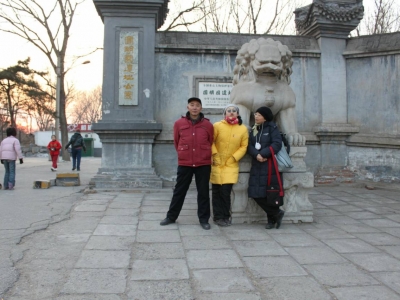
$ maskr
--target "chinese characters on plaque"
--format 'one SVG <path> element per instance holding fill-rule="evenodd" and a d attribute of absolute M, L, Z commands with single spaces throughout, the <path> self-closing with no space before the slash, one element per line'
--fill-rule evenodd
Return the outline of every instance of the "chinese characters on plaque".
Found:
<path fill-rule="evenodd" d="M 138 105 L 138 31 L 120 31 L 119 58 L 119 105 Z"/>
<path fill-rule="evenodd" d="M 213 82 L 199 82 L 198 95 L 202 102 L 204 108 L 220 108 L 225 106 L 230 103 L 230 94 L 233 87 L 233 83 Z"/>

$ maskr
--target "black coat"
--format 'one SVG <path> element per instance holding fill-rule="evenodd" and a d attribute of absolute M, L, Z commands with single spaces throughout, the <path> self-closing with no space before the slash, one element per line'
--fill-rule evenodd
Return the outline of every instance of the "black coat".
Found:
<path fill-rule="evenodd" d="M 80 133 L 76 132 L 71 138 L 67 145 L 65 147 L 66 150 L 71 144 L 72 146 L 72 148 L 83 148 L 85 152 L 86 151 L 86 147 L 83 138 Z"/>
<path fill-rule="evenodd" d="M 265 122 L 263 125 L 258 127 L 258 133 L 255 137 L 252 130 L 250 131 L 249 136 L 248 152 L 252 158 L 248 190 L 248 196 L 252 198 L 266 198 L 266 189 L 268 177 L 268 161 L 259 162 L 256 158 L 259 153 L 264 158 L 271 158 L 271 152 L 269 148 L 271 145 L 276 155 L 279 152 L 282 146 L 282 138 L 279 130 L 277 126 L 274 122 Z M 272 166 L 271 184 L 278 184 L 276 173 L 274 167 Z M 261 149 L 257 150 L 255 147 L 256 142 L 261 143 Z"/>

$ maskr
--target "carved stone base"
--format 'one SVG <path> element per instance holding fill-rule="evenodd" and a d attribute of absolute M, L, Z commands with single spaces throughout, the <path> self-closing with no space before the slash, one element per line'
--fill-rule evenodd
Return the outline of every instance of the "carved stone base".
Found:
<path fill-rule="evenodd" d="M 153 188 L 157 189 L 162 187 L 162 181 L 155 173 L 152 163 L 152 147 L 155 137 L 161 130 L 161 124 L 150 121 L 149 122 L 133 123 L 112 123 L 100 122 L 93 125 L 94 129 L 100 137 L 102 144 L 102 160 L 101 167 L 96 175 L 92 180 L 96 188 L 117 189 L 121 189 L 128 190 L 142 188 Z"/>
<path fill-rule="evenodd" d="M 283 173 L 283 177 L 285 194 L 283 208 L 285 211 L 284 221 L 292 221 L 293 223 L 304 222 L 313 222 L 313 207 L 308 198 L 309 191 L 314 187 L 314 177 L 312 173 L 305 170 L 304 159 L 306 152 L 306 147 L 294 147 L 293 151 L 291 151 L 292 161 L 295 167 L 289 172 Z M 252 198 L 248 198 L 248 192 L 247 194 L 249 175 L 249 162 L 250 158 L 247 155 L 240 164 L 240 170 L 245 171 L 239 174 L 239 182 L 233 186 L 231 198 L 232 202 L 232 223 L 242 223 L 267 222 L 267 217 L 265 213 Z"/>
<path fill-rule="evenodd" d="M 152 189 L 162 189 L 162 181 L 155 173 L 154 168 L 144 169 L 112 169 L 100 168 L 97 175 L 91 179 L 96 188 L 115 189 L 121 189 L 128 190 L 141 188 Z"/>

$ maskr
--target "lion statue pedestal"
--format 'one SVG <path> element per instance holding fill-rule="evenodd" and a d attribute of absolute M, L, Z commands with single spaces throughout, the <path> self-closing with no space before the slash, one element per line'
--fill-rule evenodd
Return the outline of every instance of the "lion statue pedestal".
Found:
<path fill-rule="evenodd" d="M 308 198 L 308 194 L 314 185 L 314 177 L 312 173 L 306 171 L 304 160 L 307 151 L 307 147 L 291 147 L 291 156 L 294 167 L 288 172 L 282 173 L 283 177 L 285 194 L 283 208 L 285 211 L 284 221 L 296 223 L 303 222 L 313 222 L 313 207 Z M 231 197 L 232 201 L 232 223 L 239 223 L 267 222 L 267 217 L 265 213 L 256 203 L 252 198 L 248 198 L 247 193 L 249 174 L 251 161 L 250 157 L 246 155 L 240 162 L 240 171 L 238 183 L 234 185 Z"/>
<path fill-rule="evenodd" d="M 261 106 L 268 106 L 274 115 L 274 120 L 285 135 L 290 145 L 290 154 L 294 167 L 287 172 L 283 172 L 283 181 L 285 194 L 283 207 L 285 211 L 284 221 L 301 222 L 313 222 L 313 207 L 308 198 L 308 194 L 313 186 L 314 180 L 313 174 L 307 171 L 304 159 L 307 152 L 305 145 L 306 138 L 297 131 L 296 111 L 295 107 L 296 99 L 294 92 L 289 85 L 293 62 L 291 52 L 288 47 L 272 39 L 258 38 L 243 45 L 237 54 L 233 80 L 233 87 L 230 100 L 239 107 L 244 124 L 250 125 L 251 115 Z M 247 190 L 251 160 L 248 155 L 240 161 L 240 171 L 238 183 L 233 186 L 232 197 L 232 219 L 234 223 L 266 221 L 267 216 L 252 199 L 247 197 Z"/>

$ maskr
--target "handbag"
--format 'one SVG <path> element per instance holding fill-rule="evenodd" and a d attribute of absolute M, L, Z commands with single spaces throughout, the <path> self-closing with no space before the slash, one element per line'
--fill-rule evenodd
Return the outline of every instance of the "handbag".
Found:
<path fill-rule="evenodd" d="M 277 160 L 279 172 L 283 172 L 289 170 L 287 169 L 293 168 L 293 164 L 289 155 L 286 150 L 284 143 L 282 141 L 282 146 L 280 151 L 275 155 L 276 160 Z"/>
<path fill-rule="evenodd" d="M 266 191 L 266 204 L 269 206 L 276 206 L 278 207 L 283 205 L 284 203 L 283 199 L 284 197 L 284 192 L 280 175 L 276 158 L 275 159 L 274 151 L 272 147 L 270 147 L 271 154 L 271 159 L 268 159 L 268 177 Z M 278 181 L 278 185 L 271 185 L 272 168 L 272 164 L 273 164 L 276 172 L 276 174 Z"/>

